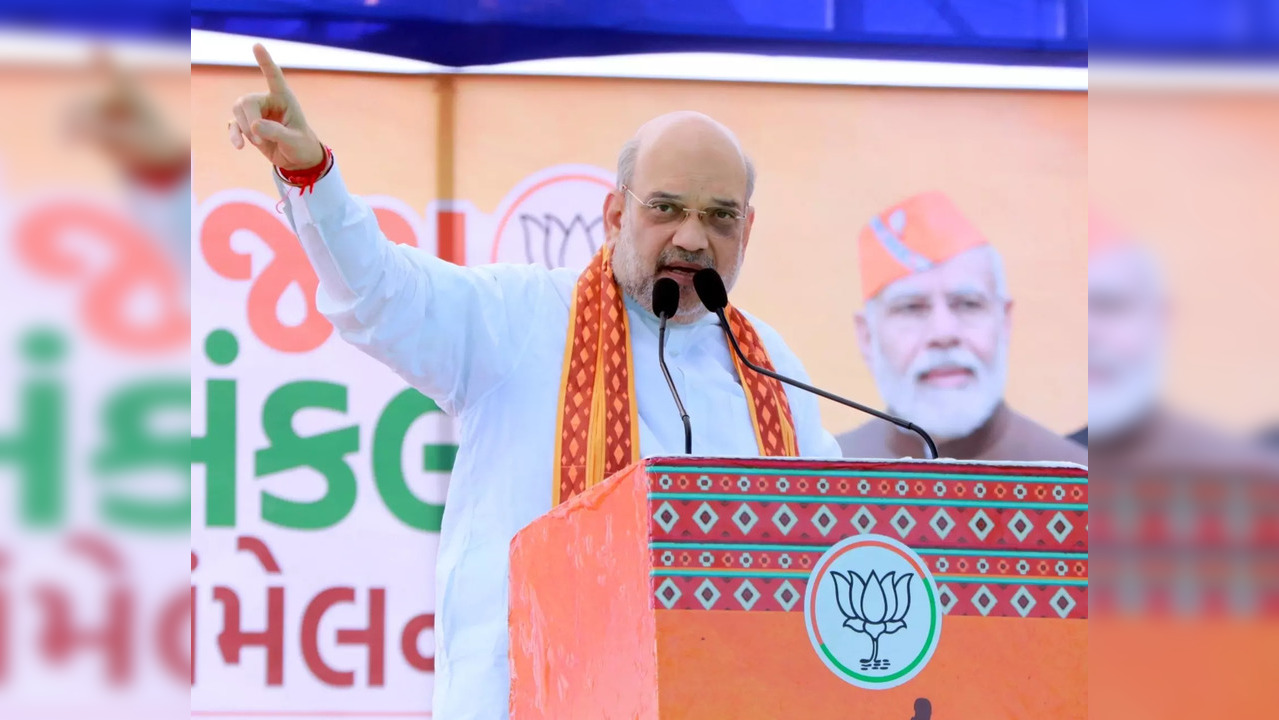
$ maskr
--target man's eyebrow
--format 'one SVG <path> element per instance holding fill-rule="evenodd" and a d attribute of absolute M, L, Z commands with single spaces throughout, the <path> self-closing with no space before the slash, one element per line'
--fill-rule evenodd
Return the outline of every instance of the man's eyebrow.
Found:
<path fill-rule="evenodd" d="M 991 295 L 987 290 L 975 285 L 962 285 L 945 291 L 947 296 L 978 296 L 987 297 Z"/>
<path fill-rule="evenodd" d="M 660 190 L 651 192 L 647 196 L 647 201 L 651 202 L 655 200 L 667 200 L 684 202 L 683 195 Z M 741 210 L 741 203 L 734 199 L 718 197 L 711 198 L 713 206 L 736 210 Z"/>
<path fill-rule="evenodd" d="M 890 305 L 905 301 L 917 300 L 922 299 L 927 297 L 927 293 L 923 291 L 902 290 L 902 291 L 888 293 L 883 296 L 882 301 L 885 305 Z"/>
<path fill-rule="evenodd" d="M 648 194 L 648 201 L 659 200 L 681 200 L 682 196 L 678 194 L 664 191 L 653 191 Z"/>

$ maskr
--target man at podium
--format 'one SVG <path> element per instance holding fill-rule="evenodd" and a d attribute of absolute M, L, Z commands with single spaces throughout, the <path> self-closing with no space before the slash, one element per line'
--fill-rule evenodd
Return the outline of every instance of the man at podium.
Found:
<path fill-rule="evenodd" d="M 697 455 L 838 457 L 838 446 L 821 425 L 816 399 L 742 368 L 731 354 L 717 320 L 703 309 L 690 281 L 695 270 L 715 267 L 730 289 L 741 267 L 755 214 L 750 202 L 755 173 L 732 132 L 707 116 L 689 112 L 667 114 L 645 124 L 619 154 L 617 184 L 602 206 L 607 242 L 584 271 L 505 265 L 459 267 L 417 249 L 388 242 L 368 205 L 347 192 L 336 153 L 322 144 L 265 48 L 254 47 L 267 89 L 238 99 L 227 128 L 233 147 L 252 145 L 272 163 L 285 210 L 319 278 L 316 304 L 346 340 L 390 367 L 460 421 L 461 440 L 442 525 L 437 572 L 438 612 L 434 716 L 446 720 L 506 718 L 508 711 L 507 547 L 516 532 L 557 504 L 643 457 L 680 454 L 685 444 L 683 423 L 657 361 L 659 319 L 650 312 L 654 282 L 670 277 L 680 285 L 680 304 L 667 332 L 666 349 L 672 376 L 692 420 L 692 446 Z M 776 331 L 730 307 L 728 318 L 752 362 L 802 380 L 807 374 Z"/>
<path fill-rule="evenodd" d="M 970 460 L 1087 462 L 1087 450 L 1010 408 L 1003 399 L 1007 379 L 1011 305 L 1003 263 L 998 251 L 945 194 L 926 191 L 883 210 L 862 230 L 858 241 L 864 308 L 856 317 L 857 342 L 889 411 L 923 427 L 938 441 L 939 457 Z M 875 419 L 837 438 L 846 458 L 885 458 L 920 457 L 917 439 L 882 420 Z"/>

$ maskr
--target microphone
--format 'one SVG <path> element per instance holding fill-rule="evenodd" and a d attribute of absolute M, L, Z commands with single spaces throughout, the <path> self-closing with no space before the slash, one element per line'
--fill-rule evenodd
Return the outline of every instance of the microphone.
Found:
<path fill-rule="evenodd" d="M 921 437 L 929 454 L 929 459 L 937 459 L 937 450 L 933 439 L 920 427 L 908 421 L 789 378 L 751 363 L 742 352 L 725 316 L 724 309 L 728 305 L 727 291 L 719 274 L 713 268 L 705 268 L 695 273 L 693 280 L 695 289 L 703 305 L 710 311 L 716 314 L 734 352 L 744 365 L 753 371 L 827 399 L 876 417 L 915 433 Z"/>
<path fill-rule="evenodd" d="M 664 355 L 667 320 L 678 312 L 680 300 L 680 287 L 676 280 L 666 277 L 657 280 L 654 286 L 652 298 L 652 311 L 659 319 L 659 342 L 658 346 L 659 364 L 681 417 L 684 429 L 685 454 L 692 455 L 692 437 L 690 420 L 670 374 Z"/>

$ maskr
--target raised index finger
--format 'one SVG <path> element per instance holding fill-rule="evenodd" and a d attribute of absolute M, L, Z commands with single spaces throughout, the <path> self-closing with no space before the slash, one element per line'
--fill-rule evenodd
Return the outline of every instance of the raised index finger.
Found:
<path fill-rule="evenodd" d="M 288 94 L 289 90 L 282 71 L 272 58 L 264 46 L 260 43 L 253 46 L 255 57 L 266 81 L 269 90 L 274 93 Z"/>
<path fill-rule="evenodd" d="M 110 103 L 123 104 L 135 101 L 140 97 L 141 92 L 133 73 L 125 69 L 108 48 L 100 45 L 92 49 L 91 65 L 96 81 L 104 88 Z"/>
<path fill-rule="evenodd" d="M 93 48 L 91 54 L 91 66 L 96 78 L 105 85 L 112 87 L 120 87 L 129 84 L 131 79 L 106 47 L 99 45 Z"/>

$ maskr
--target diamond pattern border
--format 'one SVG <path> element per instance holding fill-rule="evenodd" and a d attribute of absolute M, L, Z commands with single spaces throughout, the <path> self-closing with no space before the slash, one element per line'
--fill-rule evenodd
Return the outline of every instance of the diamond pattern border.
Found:
<path fill-rule="evenodd" d="M 852 524 L 857 529 L 860 534 L 871 533 L 878 522 L 875 518 L 873 513 L 863 506 L 855 513 L 851 519 Z"/>
<path fill-rule="evenodd" d="M 820 532 L 823 537 L 827 536 L 830 532 L 837 524 L 837 519 L 827 506 L 822 505 L 817 512 L 812 516 L 811 521 L 814 527 Z"/>
<path fill-rule="evenodd" d="M 736 592 L 732 596 L 740 603 L 743 610 L 750 611 L 762 596 L 755 588 L 749 579 L 742 581 Z"/>
<path fill-rule="evenodd" d="M 1011 599 L 1011 603 L 1015 610 L 1024 618 L 1032 611 L 1037 603 L 1033 596 L 1027 590 L 1024 586 L 1018 589 Z"/>
<path fill-rule="evenodd" d="M 663 582 L 657 588 L 655 595 L 659 602 L 667 609 L 673 609 L 683 594 L 678 585 L 670 578 L 665 578 Z"/>
<path fill-rule="evenodd" d="M 1047 526 L 1048 531 L 1059 543 L 1064 541 L 1074 527 L 1061 511 L 1053 515 Z"/>
<path fill-rule="evenodd" d="M 989 588 L 985 585 L 981 585 L 974 594 L 970 598 L 973 605 L 980 613 L 983 616 L 988 616 L 991 610 L 993 610 L 998 601 L 994 594 L 990 592 Z"/>
<path fill-rule="evenodd" d="M 938 601 L 944 615 L 950 613 L 952 609 L 958 602 L 958 598 L 947 584 L 939 584 L 938 589 Z"/>
<path fill-rule="evenodd" d="M 907 538 L 917 523 L 913 515 L 903 507 L 898 510 L 889 523 L 901 538 Z"/>
<path fill-rule="evenodd" d="M 670 533 L 679 520 L 679 515 L 672 506 L 669 501 L 664 501 L 658 508 L 653 516 L 654 521 L 666 532 Z"/>
<path fill-rule="evenodd" d="M 824 479 L 816 469 L 809 475 L 774 474 L 758 471 L 745 475 L 735 473 L 730 475 L 708 474 L 702 471 L 682 472 L 677 468 L 662 468 L 677 485 L 701 492 L 718 493 L 730 487 L 742 493 L 784 494 L 793 487 L 798 477 L 817 478 L 807 493 L 814 495 L 862 496 L 874 498 L 945 499 L 992 499 L 1036 505 L 1088 503 L 1088 484 L 1063 485 L 1061 478 L 1077 478 L 1087 474 L 1067 469 L 1035 475 L 1009 475 L 1006 481 L 988 477 L 1000 474 L 1001 468 L 992 467 L 983 471 L 987 477 L 977 480 L 921 478 L 915 476 L 909 480 L 880 475 L 866 477 L 848 476 Z M 716 481 L 709 484 L 696 482 L 703 477 L 730 479 L 726 488 Z M 652 490 L 659 490 L 659 476 L 652 479 Z M 681 475 L 688 481 L 678 485 Z"/>
<path fill-rule="evenodd" d="M 788 535 L 798 522 L 798 518 L 788 505 L 783 504 L 773 516 L 772 520 L 774 524 L 780 531 L 784 535 Z"/>
<path fill-rule="evenodd" d="M 824 548 L 841 539 L 866 532 L 879 532 L 898 537 L 919 551 L 937 575 L 940 601 L 946 614 L 997 617 L 1086 618 L 1088 614 L 1088 511 L 1088 484 L 1071 480 L 1087 477 L 1081 470 L 1020 470 L 1005 481 L 990 477 L 1001 473 L 997 467 L 982 468 L 981 480 L 876 475 L 823 477 L 821 469 L 780 475 L 740 470 L 728 473 L 692 468 L 687 472 L 674 462 L 649 478 L 653 492 L 668 492 L 650 501 L 651 538 L 663 549 L 651 554 L 651 561 L 667 573 L 653 577 L 654 608 L 771 611 L 800 611 L 806 577 Z M 883 462 L 867 466 L 882 471 Z M 751 549 L 746 545 L 777 546 Z"/>
<path fill-rule="evenodd" d="M 806 580 L 775 577 L 713 577 L 679 576 L 653 578 L 654 607 L 681 610 L 771 611 L 775 612 L 802 611 L 802 601 Z M 938 600 L 945 615 L 956 616 L 1065 619 L 1085 620 L 1088 616 L 1087 588 L 1075 586 L 1039 586 L 938 580 Z M 743 589 L 748 582 L 750 591 Z"/>
<path fill-rule="evenodd" d="M 923 547 L 1078 552 L 1087 551 L 1087 513 L 963 506 L 942 508 L 925 505 L 870 504 L 764 500 L 697 500 L 694 493 L 688 497 L 654 499 L 658 505 L 651 521 L 654 541 L 699 541 L 761 543 L 782 541 L 809 544 L 826 544 L 852 535 L 877 532 L 897 537 L 913 547 Z M 825 534 L 809 520 L 825 506 L 837 523 Z"/>
<path fill-rule="evenodd" d="M 1022 510 L 1018 510 L 1009 522 L 1008 527 L 1009 531 L 1016 537 L 1019 542 L 1024 542 L 1034 529 L 1034 525 Z"/>
<path fill-rule="evenodd" d="M 1077 605 L 1075 598 L 1068 592 L 1066 588 L 1060 588 L 1053 596 L 1049 603 L 1060 618 L 1067 618 Z"/>
<path fill-rule="evenodd" d="M 984 509 L 978 509 L 968 524 L 969 529 L 971 529 L 978 539 L 984 541 L 996 527 L 994 523 Z"/>
<path fill-rule="evenodd" d="M 953 530 L 956 524 L 947 512 L 945 508 L 939 508 L 930 521 L 929 525 L 940 539 L 945 539 L 949 533 Z"/>
<path fill-rule="evenodd" d="M 708 503 L 703 502 L 697 509 L 693 515 L 693 519 L 697 526 L 702 529 L 703 533 L 709 533 L 719 520 L 719 516 Z"/>
<path fill-rule="evenodd" d="M 781 583 L 774 594 L 774 598 L 782 609 L 789 612 L 803 598 L 803 593 L 797 590 L 791 582 L 788 580 Z"/>
<path fill-rule="evenodd" d="M 711 610 L 722 595 L 721 591 L 712 580 L 708 578 L 701 583 L 694 594 L 696 598 L 701 604 L 704 610 Z"/>

